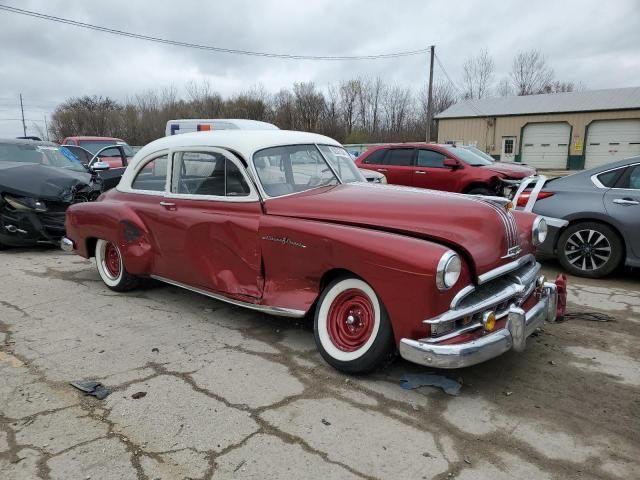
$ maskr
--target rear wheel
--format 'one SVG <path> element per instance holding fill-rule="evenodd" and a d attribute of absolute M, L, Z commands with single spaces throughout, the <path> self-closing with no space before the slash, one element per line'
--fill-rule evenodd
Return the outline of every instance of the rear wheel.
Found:
<path fill-rule="evenodd" d="M 139 278 L 128 273 L 125 268 L 120 251 L 117 245 L 111 242 L 100 239 L 96 241 L 95 256 L 96 266 L 99 274 L 104 283 L 112 290 L 121 292 L 135 289 L 139 283 Z"/>
<path fill-rule="evenodd" d="M 392 329 L 384 306 L 372 288 L 363 280 L 353 277 L 341 277 L 327 286 L 320 297 L 316 311 L 314 325 L 315 340 L 319 350 L 324 359 L 335 368 L 346 373 L 365 373 L 379 367 L 392 358 L 394 350 L 394 341 Z"/>
<path fill-rule="evenodd" d="M 570 273 L 580 276 L 595 278 L 606 276 L 619 267 L 622 262 L 624 254 L 624 248 L 623 243 L 618 234 L 612 228 L 607 225 L 596 222 L 581 222 L 570 226 L 560 235 L 557 247 L 558 258 L 563 267 Z"/>

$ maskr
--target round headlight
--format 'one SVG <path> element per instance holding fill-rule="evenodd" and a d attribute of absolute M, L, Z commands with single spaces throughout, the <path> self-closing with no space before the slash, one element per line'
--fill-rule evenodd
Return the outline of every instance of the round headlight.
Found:
<path fill-rule="evenodd" d="M 542 244 L 545 240 L 547 236 L 548 229 L 547 224 L 544 218 L 539 216 L 534 220 L 532 228 L 532 241 L 535 246 Z"/>
<path fill-rule="evenodd" d="M 461 261 L 459 256 L 453 251 L 449 250 L 443 254 L 438 264 L 436 276 L 436 284 L 439 290 L 447 290 L 454 286 L 461 274 Z"/>

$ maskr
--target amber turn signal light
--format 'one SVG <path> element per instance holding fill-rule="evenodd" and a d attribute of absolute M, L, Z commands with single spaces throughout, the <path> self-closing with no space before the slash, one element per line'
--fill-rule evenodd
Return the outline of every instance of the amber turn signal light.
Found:
<path fill-rule="evenodd" d="M 483 314 L 482 323 L 485 331 L 488 332 L 492 332 L 495 328 L 496 317 L 494 312 L 492 311 L 488 311 Z"/>

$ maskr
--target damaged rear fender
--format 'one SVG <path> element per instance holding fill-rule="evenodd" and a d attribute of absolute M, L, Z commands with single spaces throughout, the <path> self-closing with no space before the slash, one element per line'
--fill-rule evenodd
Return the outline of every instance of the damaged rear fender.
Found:
<path fill-rule="evenodd" d="M 85 203 L 73 205 L 67 210 L 65 224 L 67 235 L 75 244 L 77 254 L 89 259 L 94 256 L 96 243 L 98 239 L 106 240 L 115 244 L 119 247 L 126 270 L 133 275 L 145 276 L 150 275 L 154 248 L 151 235 L 141 219 L 133 212 L 120 204 L 116 205 L 106 201 L 91 203 Z"/>

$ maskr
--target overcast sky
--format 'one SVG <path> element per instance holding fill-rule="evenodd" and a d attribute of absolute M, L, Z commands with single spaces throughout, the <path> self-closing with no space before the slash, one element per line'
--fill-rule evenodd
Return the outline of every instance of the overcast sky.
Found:
<path fill-rule="evenodd" d="M 466 57 L 486 47 L 496 62 L 496 82 L 508 73 L 514 53 L 528 48 L 543 51 L 558 80 L 580 82 L 588 89 L 640 86 L 640 0 L 523 1 L 401 0 L 273 0 L 267 1 L 133 0 L 0 0 L 2 4 L 127 31 L 188 42 L 238 49 L 308 55 L 348 55 L 375 54 L 417 49 L 436 44 L 436 52 L 456 84 L 461 85 L 461 67 Z M 379 76 L 388 82 L 419 89 L 427 80 L 427 55 L 395 59 L 336 62 L 270 59 L 213 53 L 134 40 L 0 11 L 0 137 L 21 135 L 21 123 L 5 119 L 20 118 L 18 95 L 23 92 L 26 118 L 40 122 L 61 101 L 71 96 L 100 95 L 122 99 L 148 89 L 174 85 L 182 95 L 186 81 L 208 79 L 213 88 L 225 96 L 260 83 L 270 92 L 289 86 L 295 81 L 313 81 L 323 89 L 329 83 L 359 76 Z M 27 122 L 30 135 L 35 133 L 32 120 Z M 437 68 L 435 77 L 445 80 Z"/>

